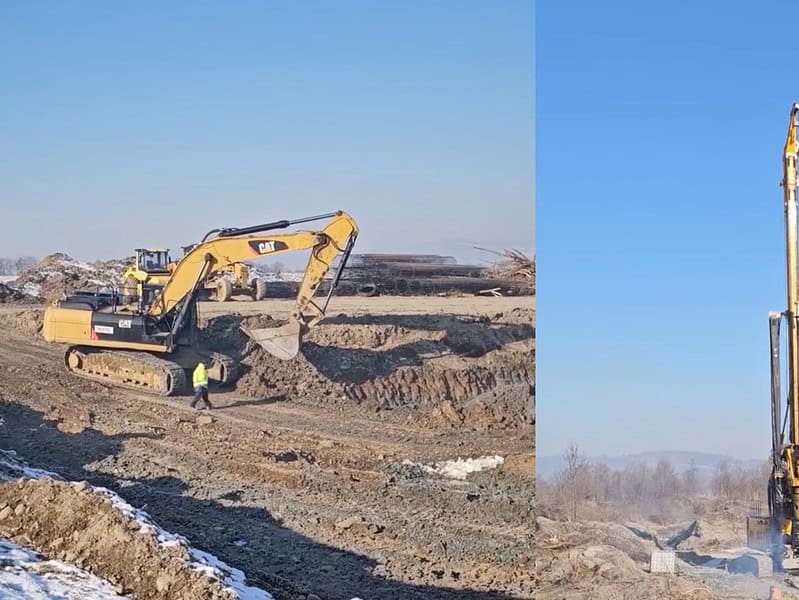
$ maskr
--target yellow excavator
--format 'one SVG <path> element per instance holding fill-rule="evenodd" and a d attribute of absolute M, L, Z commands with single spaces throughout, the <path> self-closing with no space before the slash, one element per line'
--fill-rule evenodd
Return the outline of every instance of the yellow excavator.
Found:
<path fill-rule="evenodd" d="M 199 290 L 208 280 L 237 262 L 292 251 L 311 249 L 310 256 L 289 322 L 280 327 L 248 330 L 242 326 L 243 332 L 276 357 L 285 360 L 295 357 L 299 351 L 302 335 L 324 318 L 327 307 L 357 238 L 359 228 L 351 216 L 341 210 L 334 213 L 240 228 L 215 229 L 207 233 L 202 241 L 190 247 L 172 269 L 164 285 L 144 284 L 135 304 L 123 303 L 120 293 L 78 292 L 48 306 L 44 313 L 43 336 L 47 342 L 68 344 L 64 357 L 66 368 L 77 375 L 105 383 L 167 395 L 177 394 L 185 388 L 187 371 L 203 361 L 209 364 L 209 379 L 225 384 L 236 380 L 240 370 L 234 359 L 201 347 L 199 340 L 197 301 Z M 316 304 L 314 296 L 338 254 L 342 256 L 323 303 Z M 301 231 L 270 233 L 294 225 L 323 219 L 330 219 L 321 231 Z"/>
<path fill-rule="evenodd" d="M 152 286 L 164 286 L 177 262 L 172 262 L 168 248 L 136 248 L 134 262 L 122 275 L 122 293 L 129 298 L 134 298 L 143 294 L 143 288 L 145 284 Z M 254 300 L 263 300 L 266 296 L 266 283 L 261 277 L 255 277 L 250 280 L 249 266 L 242 262 L 236 262 L 220 270 L 218 274 L 204 282 L 203 290 L 210 293 L 210 297 L 219 302 L 229 301 L 234 295 L 248 295 Z M 183 252 L 187 252 L 193 246 L 186 246 Z M 226 277 L 226 273 L 232 274 L 232 280 Z"/>

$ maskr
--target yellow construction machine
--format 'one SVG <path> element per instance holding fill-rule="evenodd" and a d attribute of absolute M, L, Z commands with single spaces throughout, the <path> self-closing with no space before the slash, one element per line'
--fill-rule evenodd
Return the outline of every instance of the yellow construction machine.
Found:
<path fill-rule="evenodd" d="M 341 212 L 246 227 L 211 230 L 199 243 L 188 248 L 183 257 L 173 265 L 162 285 L 143 284 L 135 303 L 127 303 L 120 293 L 78 292 L 47 307 L 44 314 L 43 337 L 49 342 L 67 344 L 64 363 L 70 372 L 100 382 L 167 395 L 177 394 L 185 388 L 187 370 L 193 369 L 200 360 L 209 363 L 209 379 L 228 384 L 238 378 L 239 368 L 232 358 L 204 349 L 199 342 L 197 300 L 200 289 L 210 279 L 239 262 L 286 252 L 310 249 L 310 256 L 291 316 L 283 327 L 242 330 L 271 354 L 287 361 L 298 354 L 302 335 L 322 319 L 358 235 L 357 224 L 346 212 Z M 314 295 L 338 254 L 342 256 L 323 303 L 316 304 Z M 330 218 L 323 230 L 270 233 L 297 224 Z M 163 256 L 162 265 L 169 265 L 169 260 Z"/>
<path fill-rule="evenodd" d="M 782 180 L 784 207 L 787 297 L 787 308 L 783 311 L 773 311 L 769 314 L 771 412 L 772 445 L 771 458 L 771 472 L 767 486 L 768 516 L 750 515 L 747 519 L 748 547 L 766 552 L 770 556 L 772 569 L 779 571 L 796 571 L 799 567 L 799 325 L 799 290 L 798 286 L 799 248 L 797 241 L 797 131 L 799 127 L 799 104 L 794 104 L 791 109 L 783 157 L 783 176 Z M 787 332 L 787 381 L 788 385 L 785 409 L 783 414 L 781 384 L 780 329 L 784 321 Z"/>
<path fill-rule="evenodd" d="M 135 252 L 134 263 L 122 275 L 122 292 L 129 298 L 135 298 L 144 294 L 144 286 L 163 287 L 177 263 L 172 261 L 168 249 L 160 248 L 137 248 Z M 261 277 L 255 277 L 250 280 L 250 268 L 243 262 L 236 262 L 225 267 L 203 284 L 203 291 L 209 292 L 212 299 L 224 303 L 236 295 L 246 295 L 255 300 L 260 300 L 266 297 L 266 283 Z M 194 245 L 184 247 L 184 253 L 191 249 Z M 232 280 L 225 275 L 232 274 Z"/>

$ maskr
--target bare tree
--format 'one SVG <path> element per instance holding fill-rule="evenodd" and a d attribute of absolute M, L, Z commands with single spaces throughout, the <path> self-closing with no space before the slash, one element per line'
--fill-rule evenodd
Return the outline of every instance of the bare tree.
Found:
<path fill-rule="evenodd" d="M 564 500 L 569 509 L 569 518 L 573 521 L 577 521 L 579 504 L 587 497 L 589 491 L 590 463 L 577 446 L 572 443 L 564 453 L 565 468 L 558 476 L 558 484 L 559 494 Z"/>
<path fill-rule="evenodd" d="M 612 497 L 613 477 L 613 473 L 609 467 L 603 463 L 599 463 L 590 465 L 591 476 L 590 477 L 590 493 L 597 501 L 604 502 L 608 501 Z"/>
<path fill-rule="evenodd" d="M 22 256 L 24 257 L 13 258 L 0 258 L 0 275 L 18 275 L 37 262 L 35 258 L 28 256 Z"/>
<path fill-rule="evenodd" d="M 624 499 L 624 495 L 625 485 L 623 472 L 619 471 L 612 471 L 610 477 L 609 494 L 607 500 L 615 502 L 622 502 Z"/>
<path fill-rule="evenodd" d="M 733 491 L 733 476 L 729 462 L 726 458 L 718 463 L 713 480 L 713 484 L 714 492 L 718 495 L 726 498 L 731 496 Z"/>
<path fill-rule="evenodd" d="M 693 497 L 699 493 L 700 484 L 698 470 L 695 459 L 691 458 L 688 469 L 682 474 L 682 488 L 687 497 Z"/>
<path fill-rule="evenodd" d="M 661 459 L 656 466 L 652 479 L 653 489 L 653 496 L 658 499 L 666 499 L 674 497 L 679 492 L 679 479 L 676 474 L 671 462 L 665 459 Z"/>
<path fill-rule="evenodd" d="M 671 519 L 689 509 L 698 518 L 718 505 L 719 497 L 751 510 L 765 505 L 766 486 L 769 475 L 770 463 L 765 460 L 762 465 L 746 466 L 726 460 L 721 461 L 706 481 L 694 460 L 682 473 L 667 460 L 661 460 L 654 468 L 641 463 L 628 465 L 624 470 L 613 469 L 604 464 L 591 464 L 576 445 L 572 444 L 564 453 L 564 467 L 552 481 L 539 480 L 537 491 L 542 505 L 553 518 L 574 521 L 580 518 L 586 501 L 592 501 L 592 517 L 602 521 L 642 516 Z"/>

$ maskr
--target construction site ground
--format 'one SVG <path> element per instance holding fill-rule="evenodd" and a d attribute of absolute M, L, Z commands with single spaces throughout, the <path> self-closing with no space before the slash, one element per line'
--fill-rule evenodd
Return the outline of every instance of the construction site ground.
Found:
<path fill-rule="evenodd" d="M 278 600 L 421 599 L 476 599 L 533 598 L 534 423 L 517 424 L 497 415 L 514 401 L 486 389 L 485 376 L 445 381 L 448 391 L 458 382 L 462 402 L 396 404 L 397 391 L 430 384 L 424 361 L 438 359 L 440 365 L 481 359 L 479 370 L 522 357 L 529 357 L 530 372 L 508 374 L 508 381 L 530 382 L 534 349 L 533 298 L 408 298 L 378 297 L 374 298 L 335 298 L 312 347 L 317 354 L 329 351 L 337 336 L 351 345 L 362 338 L 370 343 L 347 354 L 349 361 L 375 360 L 380 365 L 380 385 L 363 373 L 354 381 L 329 383 L 341 374 L 333 367 L 307 382 L 299 366 L 297 381 L 271 384 L 257 367 L 250 353 L 250 369 L 240 390 L 210 391 L 215 410 L 199 413 L 189 407 L 190 396 L 164 398 L 102 385 L 70 375 L 63 366 L 63 347 L 45 343 L 37 333 L 41 307 L 9 304 L 0 307 L 0 448 L 14 450 L 30 464 L 113 490 L 130 504 L 146 511 L 161 525 L 244 572 L 249 583 L 270 591 Z M 242 317 L 227 317 L 231 313 L 287 318 L 292 302 L 243 300 L 226 303 L 201 303 L 201 318 L 230 342 Z M 459 477 L 437 466 L 438 462 L 487 456 L 487 469 Z M 443 343 L 460 344 L 458 356 L 428 357 Z M 393 362 L 419 364 L 419 374 L 399 378 Z M 471 354 L 466 345 L 482 331 L 491 339 Z M 494 393 L 491 407 L 474 401 Z M 370 389 L 384 400 L 370 403 Z"/>
<path fill-rule="evenodd" d="M 796 573 L 774 572 L 758 572 L 755 557 L 766 558 L 762 552 L 746 548 L 745 520 L 736 511 L 716 509 L 696 520 L 666 525 L 645 521 L 605 522 L 582 521 L 572 522 L 555 521 L 542 517 L 536 518 L 536 565 L 537 599 L 542 600 L 601 600 L 622 599 L 655 600 L 661 598 L 715 600 L 767 600 L 773 588 L 779 590 L 783 600 L 796 600 L 799 596 L 799 577 Z M 674 552 L 675 569 L 673 573 L 651 572 L 650 562 L 652 551 Z M 764 561 L 761 565 L 770 567 L 770 561 Z"/>

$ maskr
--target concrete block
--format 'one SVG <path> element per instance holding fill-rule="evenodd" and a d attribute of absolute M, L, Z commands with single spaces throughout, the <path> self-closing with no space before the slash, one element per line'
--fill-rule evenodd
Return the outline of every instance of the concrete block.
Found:
<path fill-rule="evenodd" d="M 671 551 L 653 550 L 650 557 L 650 573 L 675 573 L 675 552 Z"/>
<path fill-rule="evenodd" d="M 748 573 L 760 578 L 765 577 L 771 577 L 773 574 L 773 567 L 771 559 L 767 555 L 753 554 L 747 554 L 729 561 L 727 565 L 727 570 L 734 573 Z"/>

